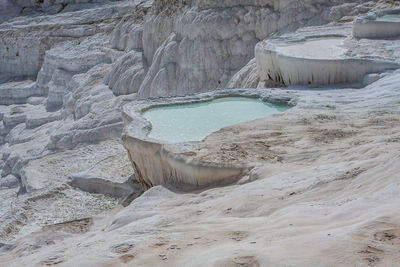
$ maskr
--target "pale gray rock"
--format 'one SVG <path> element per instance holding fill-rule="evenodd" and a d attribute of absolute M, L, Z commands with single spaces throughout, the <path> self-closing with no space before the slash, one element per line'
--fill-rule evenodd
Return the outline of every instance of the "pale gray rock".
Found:
<path fill-rule="evenodd" d="M 10 155 L 10 153 L 6 151 L 3 151 L 2 156 L 2 161 L 4 161 L 6 161 Z M 2 168 L 4 166 L 4 162 L 3 163 Z"/>
<path fill-rule="evenodd" d="M 86 192 L 97 194 L 102 194 L 117 198 L 123 203 L 127 198 L 133 194 L 137 196 L 141 193 L 141 189 L 138 183 L 136 186 L 129 181 L 124 183 L 118 183 L 96 177 L 87 172 L 82 172 L 80 173 L 72 174 L 69 176 L 69 180 L 68 184 L 75 188 L 78 188 Z"/>
<path fill-rule="evenodd" d="M 125 1 L 112 4 L 106 4 L 87 9 L 74 11 L 72 16 L 70 12 L 48 15 L 20 17 L 10 21 L 0 24 L 0 33 L 2 37 L 0 40 L 0 73 L 5 77 L 36 77 L 42 65 L 45 56 L 45 52 L 57 44 L 74 39 L 78 39 L 94 35 L 98 33 L 109 33 L 113 30 L 113 26 L 126 14 L 135 12 L 136 7 L 140 4 L 140 1 Z M 67 66 L 66 70 L 71 70 Z"/>
<path fill-rule="evenodd" d="M 5 163 L 2 169 L 1 176 L 3 177 L 8 175 L 12 173 L 12 170 L 15 165 L 20 159 L 18 156 L 10 156 L 5 162 Z"/>
<path fill-rule="evenodd" d="M 400 68 L 400 56 L 392 51 L 400 49 L 400 43 L 397 39 L 392 41 L 378 40 L 357 40 L 351 37 L 352 25 L 346 24 L 335 24 L 302 28 L 295 32 L 269 38 L 257 44 L 255 50 L 255 57 L 259 74 L 261 81 L 272 81 L 286 86 L 295 85 L 319 85 L 342 84 L 362 84 L 365 75 L 372 73 L 379 73 Z"/>
<path fill-rule="evenodd" d="M 5 137 L 5 141 L 11 146 L 15 144 L 25 143 L 33 139 L 33 138 L 32 134 L 28 131 L 24 131 L 26 130 L 26 125 L 21 123 L 11 129 L 7 136 Z"/>
<path fill-rule="evenodd" d="M 38 81 L 36 85 L 42 92 L 48 92 L 47 109 L 50 110 L 54 110 L 60 108 L 63 103 L 63 98 L 66 93 L 68 83 L 75 74 L 85 72 L 94 66 L 104 62 L 110 62 L 110 60 L 105 52 L 101 51 L 100 47 L 104 41 L 103 37 L 100 35 L 83 41 L 67 42 L 48 51 L 47 50 L 43 65 L 38 75 Z M 64 53 L 61 51 L 68 51 L 68 53 Z"/>
<path fill-rule="evenodd" d="M 254 58 L 248 62 L 246 65 L 231 78 L 227 85 L 227 88 L 257 88 L 257 87 L 259 83 L 259 77 L 257 69 L 257 65 L 255 60 Z"/>
<path fill-rule="evenodd" d="M 48 91 L 48 96 L 47 100 L 46 105 L 47 110 L 51 111 L 56 110 L 62 107 L 63 103 L 63 98 L 66 93 L 66 90 L 67 84 L 75 73 L 76 72 L 65 71 L 64 69 L 60 68 L 56 68 L 52 74 L 52 78 L 49 82 L 46 87 L 46 91 Z"/>
<path fill-rule="evenodd" d="M 0 105 L 22 104 L 27 102 L 27 99 L 32 96 L 40 95 L 40 91 L 35 90 L 34 82 L 30 80 L 18 82 L 11 82 L 0 84 Z"/>
<path fill-rule="evenodd" d="M 368 85 L 380 79 L 380 74 L 374 73 L 370 74 L 368 74 L 364 76 L 363 83 L 364 86 Z"/>
<path fill-rule="evenodd" d="M 45 97 L 29 97 L 27 101 L 28 104 L 33 105 L 43 105 L 45 103 L 46 99 Z"/>
<path fill-rule="evenodd" d="M 123 126 L 122 122 L 118 122 L 113 124 L 109 124 L 88 129 L 71 129 L 67 132 L 63 132 L 50 136 L 50 142 L 46 148 L 53 150 L 62 150 L 71 149 L 75 147 L 79 144 L 84 144 L 97 143 L 101 141 L 113 138 L 118 138 L 121 134 Z"/>
<path fill-rule="evenodd" d="M 18 178 L 11 174 L 8 175 L 0 178 L 0 188 L 14 188 L 19 186 L 19 182 Z"/>
<path fill-rule="evenodd" d="M 13 243 L 9 243 L 4 241 L 0 239 L 0 254 L 2 254 L 12 250 L 16 245 Z"/>
<path fill-rule="evenodd" d="M 110 67 L 110 63 L 125 53 L 109 48 L 110 33 L 125 14 L 133 14 L 141 1 L 126 1 L 100 6 L 80 6 L 86 10 L 75 10 L 69 4 L 65 9 L 72 13 L 66 14 L 29 16 L 16 18 L 0 25 L 1 46 L 0 53 L 0 80 L 3 86 L 20 88 L 33 82 L 25 78 L 30 77 L 37 80 L 32 87 L 24 91 L 23 106 L 0 106 L 1 123 L 0 130 L 0 144 L 4 144 L 0 149 L 5 161 L 2 175 L 11 174 L 20 175 L 21 169 L 28 161 L 54 152 L 58 150 L 69 149 L 83 143 L 95 143 L 112 138 L 120 138 L 122 127 L 122 120 L 120 114 L 120 106 L 125 100 L 116 98 L 107 86 L 103 84 L 103 80 Z M 14 95 L 7 104 L 19 102 L 18 94 Z M 59 109 L 59 112 L 47 112 L 45 107 L 49 110 Z M 140 5 L 146 6 L 146 2 Z"/>
<path fill-rule="evenodd" d="M 386 15 L 396 16 L 400 16 L 400 8 L 391 8 L 376 10 L 371 12 L 367 14 L 356 18 L 354 22 L 353 33 L 354 38 L 369 38 L 373 39 L 394 38 L 400 36 L 400 21 L 383 21 L 378 19 Z"/>
<path fill-rule="evenodd" d="M 154 54 L 153 62 L 145 77 L 143 82 L 139 90 L 139 96 L 142 97 L 147 94 L 148 97 L 152 97 L 174 95 L 179 95 L 178 87 L 176 86 L 169 89 L 169 85 L 173 83 L 177 86 L 177 78 L 175 75 L 177 70 L 176 65 L 178 50 L 178 44 L 176 41 L 176 34 L 172 33 L 158 49 L 155 55 Z M 185 93 L 192 93 L 188 87 Z"/>
<path fill-rule="evenodd" d="M 140 51 L 142 50 L 142 45 L 143 27 L 141 23 L 141 19 L 136 15 L 127 15 L 119 22 L 113 31 L 111 35 L 110 44 L 111 44 L 111 48 L 116 49 L 122 51 L 129 51 L 133 50 Z"/>
<path fill-rule="evenodd" d="M 6 127 L 5 127 L 3 123 L 0 123 L 0 136 L 4 136 L 9 132 Z"/>
<path fill-rule="evenodd" d="M 15 1 L 9 0 L 0 0 L 0 23 L 9 19 L 17 16 L 20 14 L 20 10 L 18 6 L 16 5 Z"/>
<path fill-rule="evenodd" d="M 60 111 L 54 112 L 45 112 L 45 111 L 42 113 L 34 114 L 28 114 L 26 120 L 25 124 L 27 129 L 32 129 L 40 126 L 44 124 L 62 119 L 62 115 Z"/>
<path fill-rule="evenodd" d="M 113 64 L 111 69 L 104 79 L 104 83 L 108 85 L 115 95 L 124 95 L 129 94 L 136 93 L 140 86 L 144 78 L 145 74 L 143 67 L 142 54 L 141 52 L 132 51 L 122 56 Z"/>
<path fill-rule="evenodd" d="M 15 127 L 17 125 L 26 121 L 26 114 L 14 114 L 10 113 L 12 114 L 5 114 L 3 118 L 3 122 L 5 127 L 9 129 L 11 129 Z"/>

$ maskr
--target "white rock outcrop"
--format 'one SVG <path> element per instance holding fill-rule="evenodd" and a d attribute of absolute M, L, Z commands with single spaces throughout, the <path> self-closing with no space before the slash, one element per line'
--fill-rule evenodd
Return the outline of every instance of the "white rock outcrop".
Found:
<path fill-rule="evenodd" d="M 131 51 L 117 59 L 117 61 L 113 64 L 111 69 L 106 76 L 104 80 L 105 84 L 107 84 L 115 95 L 125 95 L 129 94 L 136 93 L 144 79 L 145 75 L 145 71 L 143 68 L 142 52 Z"/>
<path fill-rule="evenodd" d="M 260 79 L 259 78 L 256 61 L 254 57 L 239 71 L 231 78 L 227 85 L 227 88 L 257 88 Z"/>
<path fill-rule="evenodd" d="M 24 80 L 26 81 L 4 83 L 0 84 L 0 105 L 22 104 L 27 102 L 29 97 L 34 96 L 41 95 L 43 94 L 40 89 L 35 88 L 35 83 L 31 80 Z"/>
<path fill-rule="evenodd" d="M 379 10 L 371 12 L 366 15 L 358 17 L 354 22 L 353 31 L 353 36 L 356 38 L 370 38 L 374 39 L 387 38 L 394 38 L 400 36 L 400 8 L 389 8 L 387 9 Z M 399 19 L 389 20 L 379 19 L 385 16 L 391 16 Z"/>
<path fill-rule="evenodd" d="M 196 149 L 196 142 L 189 142 L 178 144 L 171 144 L 167 142 L 151 139 L 148 134 L 152 124 L 142 116 L 142 111 L 155 106 L 169 105 L 209 101 L 215 98 L 230 96 L 256 97 L 264 100 L 282 104 L 287 104 L 292 100 L 284 94 L 274 99 L 273 94 L 269 94 L 262 91 L 254 92 L 251 90 L 241 89 L 243 90 L 223 90 L 183 97 L 154 99 L 153 101 L 134 101 L 124 106 L 122 111 L 124 122 L 124 129 L 122 137 L 123 143 L 129 154 L 129 158 L 135 171 L 136 178 L 145 188 L 149 188 L 153 186 L 167 184 L 175 184 L 197 186 L 231 182 L 248 172 L 251 166 L 244 164 L 218 164 L 207 161 L 195 160 L 190 156 Z"/>
<path fill-rule="evenodd" d="M 255 57 L 257 64 L 259 75 L 261 81 L 271 81 L 280 83 L 286 86 L 293 85 L 320 85 L 343 84 L 362 84 L 365 74 L 382 72 L 386 70 L 396 69 L 400 67 L 400 59 L 399 55 L 393 52 L 393 46 L 400 48 L 400 42 L 396 41 L 388 43 L 370 40 L 365 40 L 361 42 L 350 38 L 352 27 L 351 25 L 346 24 L 344 25 L 325 26 L 304 28 L 294 33 L 287 34 L 276 38 L 269 38 L 257 44 L 255 50 Z M 379 49 L 369 49 L 372 47 L 379 47 Z"/>

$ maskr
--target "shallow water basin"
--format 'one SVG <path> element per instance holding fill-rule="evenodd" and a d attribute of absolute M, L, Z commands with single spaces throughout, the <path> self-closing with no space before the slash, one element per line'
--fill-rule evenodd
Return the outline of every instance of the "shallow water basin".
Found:
<path fill-rule="evenodd" d="M 222 128 L 236 124 L 261 118 L 285 111 L 289 108 L 288 106 L 276 105 L 261 101 L 260 99 L 256 99 L 243 97 L 225 97 L 205 102 L 186 104 L 172 105 L 150 108 L 143 113 L 144 117 L 152 123 L 152 129 L 148 136 L 151 138 L 171 143 L 175 143 L 193 141 L 200 141 L 208 135 Z"/>

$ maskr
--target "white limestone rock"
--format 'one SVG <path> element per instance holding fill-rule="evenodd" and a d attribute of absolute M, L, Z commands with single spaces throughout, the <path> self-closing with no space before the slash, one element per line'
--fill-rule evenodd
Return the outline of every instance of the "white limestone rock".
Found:
<path fill-rule="evenodd" d="M 145 95 L 148 97 L 166 96 L 173 95 L 180 95 L 179 89 L 177 85 L 178 77 L 175 76 L 177 72 L 176 65 L 177 58 L 178 52 L 178 44 L 176 41 L 176 34 L 171 34 L 167 39 L 158 49 L 155 55 L 154 54 L 153 62 L 144 79 L 142 83 L 138 92 L 140 97 L 144 97 Z M 185 93 L 188 94 L 193 93 L 188 87 Z M 175 84 L 175 87 L 169 88 L 170 84 Z"/>
<path fill-rule="evenodd" d="M 110 64 L 99 64 L 85 73 L 75 75 L 68 84 L 67 93 L 64 98 L 64 107 L 62 111 L 64 120 L 59 128 L 50 134 L 50 142 L 46 145 L 47 149 L 58 150 L 70 149 L 82 143 L 95 143 L 112 138 L 120 138 L 122 127 L 122 121 L 120 113 L 120 107 L 123 102 L 123 98 L 114 96 L 107 86 L 103 84 L 103 78 L 109 70 Z"/>
<path fill-rule="evenodd" d="M 17 125 L 21 123 L 25 123 L 26 119 L 26 114 L 20 114 L 16 113 L 18 114 L 5 114 L 3 118 L 3 121 L 4 125 L 7 129 L 11 129 L 15 127 Z"/>
<path fill-rule="evenodd" d="M 20 183 L 19 182 L 18 178 L 11 174 L 8 175 L 4 177 L 0 177 L 0 188 L 13 188 L 18 187 Z"/>
<path fill-rule="evenodd" d="M 56 110 L 62 107 L 63 103 L 63 98 L 66 93 L 67 85 L 76 72 L 67 71 L 62 68 L 57 68 L 56 66 L 52 66 L 54 69 L 51 80 L 48 83 L 45 90 L 48 91 L 48 97 L 46 102 L 46 106 L 47 110 L 52 111 Z M 43 75 L 40 72 L 39 75 Z M 46 64 L 46 61 L 43 63 Z"/>
<path fill-rule="evenodd" d="M 78 39 L 100 33 L 110 33 L 113 29 L 114 24 L 118 22 L 125 14 L 134 13 L 136 8 L 140 3 L 140 1 L 124 1 L 113 4 L 95 5 L 94 7 L 81 10 L 70 10 L 74 13 L 69 12 L 52 15 L 48 15 L 20 17 L 10 21 L 0 24 L 0 34 L 2 37 L 0 40 L 0 73 L 9 77 L 21 76 L 35 78 L 43 63 L 45 52 L 55 45 L 73 39 Z M 110 2 L 108 1 L 99 1 L 102 2 Z"/>
<path fill-rule="evenodd" d="M 133 194 L 138 194 L 142 191 L 129 182 L 121 183 L 114 182 L 94 176 L 87 172 L 82 172 L 78 173 L 70 174 L 68 184 L 83 191 L 95 194 L 102 194 L 117 198 L 122 202 L 126 199 Z"/>
<path fill-rule="evenodd" d="M 393 52 L 393 47 L 400 48 L 400 41 L 357 40 L 350 38 L 352 27 L 347 24 L 340 24 L 334 25 L 310 27 L 301 29 L 293 33 L 289 33 L 278 37 L 271 37 L 257 44 L 255 49 L 257 66 L 261 82 L 270 81 L 280 83 L 286 86 L 293 85 L 319 85 L 342 84 L 362 84 L 365 75 L 371 73 L 377 73 L 400 68 L 400 56 Z"/>
<path fill-rule="evenodd" d="M 35 105 L 44 105 L 44 104 L 46 100 L 46 98 L 44 97 L 29 97 L 27 100 L 27 104 L 33 105 L 37 106 Z"/>
<path fill-rule="evenodd" d="M 354 22 L 353 31 L 353 36 L 356 38 L 369 38 L 373 39 L 394 38 L 400 36 L 400 12 L 400 8 L 389 8 L 373 11 L 365 15 L 356 18 Z M 399 19 L 397 20 L 380 20 L 380 18 L 385 16 L 397 16 Z"/>
<path fill-rule="evenodd" d="M 12 170 L 15 165 L 20 159 L 18 156 L 10 155 L 5 161 L 5 163 L 3 167 L 1 172 L 1 176 L 4 177 L 12 173 Z"/>
<path fill-rule="evenodd" d="M 16 245 L 17 244 L 13 243 L 6 242 L 1 239 L 0 240 L 0 254 L 7 252 L 13 249 L 13 247 L 14 249 Z"/>
<path fill-rule="evenodd" d="M 373 74 L 368 74 L 364 76 L 363 83 L 364 86 L 366 86 L 380 79 L 380 74 L 376 73 L 371 73 Z"/>
<path fill-rule="evenodd" d="M 127 15 L 119 22 L 113 31 L 111 35 L 111 41 L 110 39 L 111 48 L 116 49 L 122 51 L 129 51 L 133 50 L 140 51 L 142 50 L 142 45 L 143 27 L 140 23 L 142 22 L 142 18 L 137 15 Z"/>
<path fill-rule="evenodd" d="M 36 87 L 43 92 L 48 92 L 47 109 L 52 110 L 61 108 L 68 83 L 74 74 L 85 72 L 94 66 L 104 62 L 110 62 L 110 58 L 108 58 L 107 54 L 100 49 L 100 47 L 104 41 L 104 36 L 99 35 L 81 42 L 79 41 L 67 42 L 55 47 L 47 52 L 45 58 L 43 65 L 38 75 Z M 61 51 L 69 51 L 66 53 Z"/>
<path fill-rule="evenodd" d="M 140 86 L 143 80 L 145 75 L 145 71 L 143 67 L 142 54 L 141 52 L 132 51 L 120 57 L 117 61 L 113 63 L 112 67 L 108 74 L 105 76 L 104 83 L 107 84 L 115 95 L 124 95 L 129 94 L 136 93 Z"/>
<path fill-rule="evenodd" d="M 40 112 L 36 113 L 28 114 L 25 122 L 27 130 L 28 129 L 32 129 L 40 126 L 44 124 L 62 119 L 62 115 L 60 111 L 54 112 L 49 112 L 43 111 L 45 112 Z"/>
<path fill-rule="evenodd" d="M 332 6 L 343 4 L 349 1 L 298 1 L 294 0 L 286 1 L 213 1 L 204 0 L 196 1 L 174 1 L 174 3 L 159 0 L 154 2 L 153 6 L 145 20 L 143 31 L 143 46 L 145 62 L 149 65 L 149 70 L 139 90 L 139 97 L 144 98 L 149 97 L 183 95 L 197 93 L 225 87 L 234 74 L 240 70 L 253 58 L 255 44 L 273 32 L 286 29 L 294 29 L 305 24 L 320 24 L 324 21 L 330 21 L 329 14 Z M 358 4 L 360 1 L 351 1 Z M 179 55 L 175 59 L 173 55 Z"/>
<path fill-rule="evenodd" d="M 227 85 L 227 88 L 257 88 L 257 87 L 259 83 L 259 76 L 258 74 L 256 61 L 253 57 L 253 59 L 249 61 L 246 65 L 231 78 Z"/>

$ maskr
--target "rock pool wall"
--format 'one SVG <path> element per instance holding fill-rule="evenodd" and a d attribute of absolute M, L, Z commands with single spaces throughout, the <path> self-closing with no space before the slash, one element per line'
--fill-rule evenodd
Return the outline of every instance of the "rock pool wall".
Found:
<path fill-rule="evenodd" d="M 320 85 L 343 84 L 362 84 L 365 74 L 374 73 L 378 73 L 387 70 L 396 69 L 400 66 L 394 57 L 389 59 L 378 54 L 369 55 L 359 51 L 367 49 L 365 44 L 360 45 L 356 40 L 345 39 L 351 32 L 351 28 L 348 24 L 340 27 L 337 26 L 333 27 L 312 27 L 283 37 L 267 39 L 257 44 L 255 48 L 255 55 L 260 81 L 266 81 L 270 80 L 287 86 L 292 85 Z M 283 54 L 276 48 L 297 42 L 301 43 L 311 39 L 315 39 L 332 38 L 333 37 L 343 37 L 343 42 L 344 54 L 330 59 L 329 55 L 324 59 Z"/>
<path fill-rule="evenodd" d="M 147 137 L 148 132 L 151 130 L 151 123 L 141 116 L 141 112 L 151 107 L 165 105 L 189 103 L 208 101 L 218 97 L 239 96 L 256 97 L 280 104 L 288 103 L 291 100 L 282 96 L 276 99 L 268 95 L 263 95 L 262 91 L 244 90 L 226 90 L 193 96 L 142 101 L 135 101 L 123 107 L 124 129 L 122 138 L 124 147 L 127 149 L 136 177 L 142 184 L 146 188 L 162 184 L 187 184 L 197 186 L 223 182 L 228 182 L 243 175 L 251 169 L 252 166 L 215 164 L 198 161 L 191 158 L 191 155 L 195 154 L 196 146 L 196 142 L 192 142 L 177 144 L 169 144 Z"/>
<path fill-rule="evenodd" d="M 400 8 L 396 8 L 394 9 L 386 9 L 368 13 L 367 15 L 357 18 L 354 22 L 353 32 L 353 36 L 357 38 L 371 38 L 375 39 L 384 38 L 392 38 L 400 36 L 400 22 L 378 21 L 376 19 L 382 16 L 387 15 L 400 15 Z"/>

